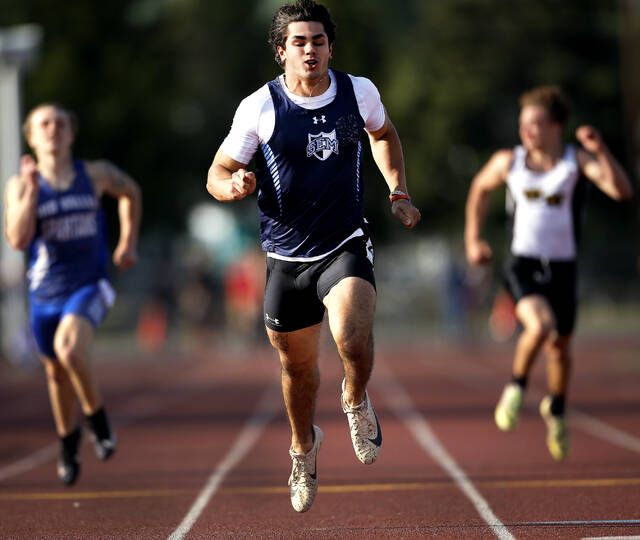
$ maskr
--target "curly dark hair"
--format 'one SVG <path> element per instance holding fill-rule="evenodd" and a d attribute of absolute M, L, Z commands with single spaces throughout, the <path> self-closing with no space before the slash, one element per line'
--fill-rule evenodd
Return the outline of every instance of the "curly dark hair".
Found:
<path fill-rule="evenodd" d="M 555 85 L 543 85 L 531 89 L 525 92 L 520 96 L 519 103 L 521 108 L 530 105 L 535 105 L 544 107 L 553 121 L 563 126 L 567 123 L 570 115 L 570 104 L 567 98 L 559 86 Z"/>
<path fill-rule="evenodd" d="M 278 53 L 277 47 L 284 47 L 286 42 L 288 25 L 293 22 L 308 21 L 320 22 L 324 27 L 330 46 L 335 41 L 336 33 L 335 31 L 336 27 L 327 8 L 323 5 L 317 3 L 313 0 L 297 0 L 296 2 L 283 5 L 276 12 L 273 17 L 269 31 L 269 37 L 268 42 L 272 46 L 276 61 L 282 68 L 283 66 Z"/>

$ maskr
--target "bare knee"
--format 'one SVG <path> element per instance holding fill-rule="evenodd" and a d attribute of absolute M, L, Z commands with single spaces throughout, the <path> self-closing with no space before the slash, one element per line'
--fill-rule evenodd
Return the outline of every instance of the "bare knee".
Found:
<path fill-rule="evenodd" d="M 554 323 L 552 319 L 547 317 L 531 317 L 526 322 L 524 326 L 525 332 L 531 336 L 531 338 L 541 343 L 549 338 L 554 328 Z"/>
<path fill-rule="evenodd" d="M 337 347 L 340 353 L 343 358 L 362 358 L 371 354 L 373 347 L 373 337 L 371 332 L 358 331 L 353 328 L 343 328 L 340 332 L 333 336 Z"/>
<path fill-rule="evenodd" d="M 313 336 L 308 337 L 295 333 L 281 333 L 272 331 L 268 329 L 267 333 L 271 344 L 277 350 L 283 372 L 293 378 L 298 377 L 305 376 L 316 371 L 317 367 L 317 339 Z"/>
<path fill-rule="evenodd" d="M 66 369 L 74 371 L 82 369 L 88 356 L 89 348 L 93 334 L 93 329 L 88 321 L 74 315 L 67 315 L 61 321 L 56 332 L 53 345 L 55 353 L 59 361 Z"/>
<path fill-rule="evenodd" d="M 66 369 L 74 371 L 82 367 L 85 355 L 83 349 L 77 341 L 71 339 L 67 336 L 62 336 L 54 340 L 54 350 L 60 364 Z"/>
<path fill-rule="evenodd" d="M 42 361 L 45 371 L 46 376 L 48 381 L 57 385 L 63 384 L 67 380 L 66 378 L 67 376 L 63 367 L 59 362 L 50 359 L 46 359 Z"/>

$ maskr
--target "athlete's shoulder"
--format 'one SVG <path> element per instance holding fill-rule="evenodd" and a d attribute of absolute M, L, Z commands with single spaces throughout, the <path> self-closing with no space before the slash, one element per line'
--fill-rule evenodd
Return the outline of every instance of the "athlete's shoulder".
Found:
<path fill-rule="evenodd" d="M 490 161 L 494 162 L 498 166 L 503 166 L 507 169 L 510 167 L 515 157 L 517 152 L 517 148 L 502 148 L 495 151 L 492 155 Z"/>
<path fill-rule="evenodd" d="M 352 82 L 355 92 L 364 94 L 369 93 L 380 94 L 376 86 L 371 79 L 363 76 L 358 76 L 351 74 L 347 74 Z"/>
<path fill-rule="evenodd" d="M 272 100 L 269 88 L 269 83 L 266 83 L 244 98 L 240 103 L 237 110 L 250 111 L 254 111 L 258 114 L 264 107 L 264 106 Z"/>
<path fill-rule="evenodd" d="M 492 171 L 504 179 L 506 179 L 510 170 L 512 168 L 517 150 L 516 148 L 503 148 L 495 151 L 490 158 L 486 166 Z"/>
<path fill-rule="evenodd" d="M 76 170 L 83 171 L 92 179 L 98 178 L 105 175 L 108 171 L 111 164 L 108 160 L 102 159 L 93 159 L 89 160 L 79 159 L 75 161 Z"/>

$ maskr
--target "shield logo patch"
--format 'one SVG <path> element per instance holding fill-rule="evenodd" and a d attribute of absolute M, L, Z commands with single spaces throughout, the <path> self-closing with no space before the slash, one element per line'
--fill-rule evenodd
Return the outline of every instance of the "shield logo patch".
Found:
<path fill-rule="evenodd" d="M 329 158 L 332 153 L 338 154 L 338 141 L 336 135 L 336 131 L 335 129 L 328 133 L 322 132 L 315 134 L 308 133 L 307 157 L 315 156 L 319 160 L 323 161 Z"/>

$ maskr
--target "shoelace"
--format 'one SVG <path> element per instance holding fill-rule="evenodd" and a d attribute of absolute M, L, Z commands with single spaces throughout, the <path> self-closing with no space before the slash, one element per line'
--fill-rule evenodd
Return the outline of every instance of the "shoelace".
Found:
<path fill-rule="evenodd" d="M 348 411 L 348 420 L 351 428 L 360 438 L 367 437 L 371 434 L 373 427 L 367 415 L 367 402 L 366 400 L 356 407 L 349 407 Z M 361 432 L 365 429 L 365 433 Z"/>
<path fill-rule="evenodd" d="M 313 485 L 313 481 L 308 474 L 306 470 L 306 456 L 300 456 L 293 454 L 291 454 L 293 462 L 293 467 L 291 475 L 292 480 L 291 481 L 291 485 L 303 485 L 308 486 Z"/>

